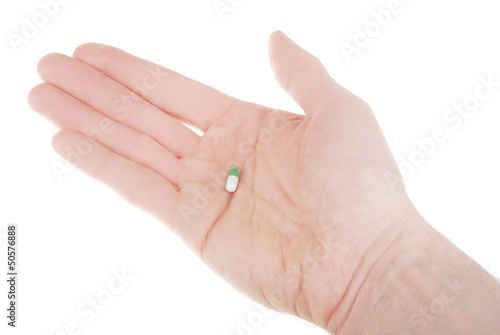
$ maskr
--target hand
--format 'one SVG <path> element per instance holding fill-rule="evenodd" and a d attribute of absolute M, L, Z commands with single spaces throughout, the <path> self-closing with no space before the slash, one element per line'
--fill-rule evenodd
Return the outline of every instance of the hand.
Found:
<path fill-rule="evenodd" d="M 271 64 L 278 82 L 303 108 L 305 115 L 293 114 L 238 100 L 174 72 L 105 45 L 87 44 L 80 46 L 71 58 L 57 53 L 48 55 L 39 62 L 39 74 L 46 83 L 37 86 L 29 93 L 29 104 L 63 130 L 54 135 L 53 146 L 57 152 L 84 172 L 110 186 L 130 202 L 157 217 L 176 233 L 212 268 L 233 285 L 260 303 L 298 316 L 324 327 L 340 327 L 354 298 L 346 292 L 356 292 L 364 275 L 402 231 L 414 226 L 417 231 L 427 231 L 405 193 L 401 177 L 375 118 L 368 105 L 338 84 L 329 76 L 319 60 L 298 47 L 280 31 L 270 37 L 269 46 Z M 242 169 L 236 193 L 226 193 L 224 186 L 229 170 L 234 164 Z M 188 124 L 201 130 L 204 135 L 200 136 L 183 124 Z"/>

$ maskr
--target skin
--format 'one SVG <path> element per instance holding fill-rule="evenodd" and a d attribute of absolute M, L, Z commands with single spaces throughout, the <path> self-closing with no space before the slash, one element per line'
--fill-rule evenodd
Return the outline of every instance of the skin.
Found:
<path fill-rule="evenodd" d="M 277 81 L 301 106 L 306 115 L 297 115 L 238 100 L 176 73 L 106 45 L 86 44 L 77 48 L 72 57 L 50 53 L 39 62 L 38 71 L 44 82 L 32 89 L 28 99 L 32 107 L 62 129 L 53 138 L 53 149 L 82 171 L 110 186 L 131 203 L 152 214 L 177 234 L 210 267 L 231 284 L 263 305 L 303 318 L 333 333 L 348 334 L 389 332 L 399 334 L 441 329 L 450 312 L 412 316 L 418 305 L 425 309 L 443 290 L 445 279 L 455 278 L 462 268 L 469 268 L 484 281 L 488 291 L 476 289 L 477 295 L 491 314 L 481 311 L 488 321 L 486 330 L 499 330 L 498 283 L 425 222 L 410 202 L 396 164 L 370 107 L 331 78 L 319 60 L 296 45 L 281 32 L 276 32 L 269 39 L 270 61 Z M 225 191 L 226 176 L 233 164 L 242 168 L 238 189 L 232 195 Z M 458 311 L 470 317 L 480 312 L 471 306 Z M 468 294 L 455 295 L 454 303 L 460 301 L 467 307 Z M 185 123 L 202 131 L 201 137 L 184 125 Z M 410 275 L 425 284 L 419 286 L 407 279 Z M 462 276 L 470 288 L 474 286 L 468 276 Z"/>

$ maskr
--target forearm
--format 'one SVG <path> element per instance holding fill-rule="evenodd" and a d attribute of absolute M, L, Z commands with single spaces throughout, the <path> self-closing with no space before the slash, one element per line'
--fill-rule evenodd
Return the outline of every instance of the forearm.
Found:
<path fill-rule="evenodd" d="M 500 285 L 492 276 L 450 242 L 424 222 L 417 222 L 402 233 L 395 234 L 390 242 L 381 240 L 372 247 L 374 259 L 366 259 L 353 280 L 342 302 L 332 314 L 328 330 L 335 334 L 394 334 L 399 335 L 422 334 L 500 334 Z"/>

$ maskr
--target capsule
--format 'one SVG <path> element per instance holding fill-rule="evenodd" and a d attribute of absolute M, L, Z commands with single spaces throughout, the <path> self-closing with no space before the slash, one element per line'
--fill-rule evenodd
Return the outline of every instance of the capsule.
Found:
<path fill-rule="evenodd" d="M 230 193 L 234 193 L 236 189 L 238 184 L 240 173 L 240 168 L 236 166 L 232 166 L 230 170 L 227 181 L 226 186 L 226 191 Z"/>

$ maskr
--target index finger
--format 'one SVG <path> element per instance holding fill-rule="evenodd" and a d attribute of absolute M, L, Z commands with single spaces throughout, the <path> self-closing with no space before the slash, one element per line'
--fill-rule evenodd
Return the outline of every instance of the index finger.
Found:
<path fill-rule="evenodd" d="M 222 116 L 234 108 L 240 101 L 208 86 L 184 76 L 176 72 L 132 55 L 114 47 L 95 43 L 83 44 L 75 50 L 73 57 L 99 70 L 108 76 L 117 81 L 162 110 L 178 119 L 205 131 Z"/>

